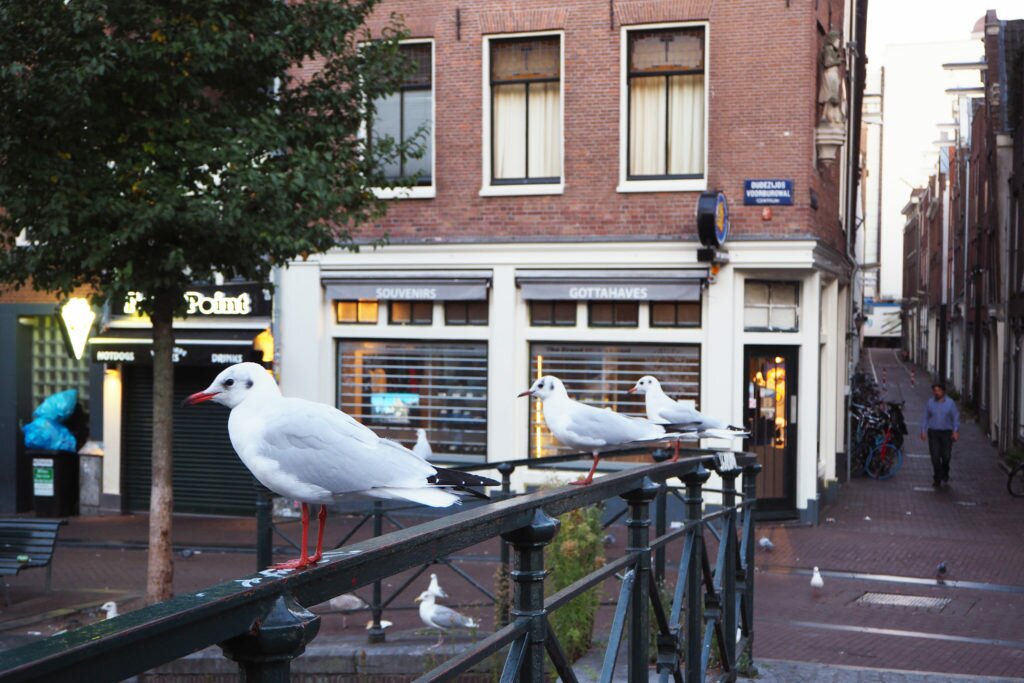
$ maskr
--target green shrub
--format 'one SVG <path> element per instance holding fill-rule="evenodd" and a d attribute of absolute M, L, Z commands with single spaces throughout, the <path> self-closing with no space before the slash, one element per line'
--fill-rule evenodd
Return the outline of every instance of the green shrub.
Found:
<path fill-rule="evenodd" d="M 561 527 L 553 542 L 545 548 L 545 566 L 550 572 L 545 591 L 550 595 L 566 587 L 602 566 L 604 562 L 603 535 L 601 524 L 601 508 L 595 506 L 571 511 L 560 517 Z M 591 648 L 594 623 L 601 598 L 599 586 L 585 592 L 550 615 L 550 623 L 570 662 L 575 662 Z"/>

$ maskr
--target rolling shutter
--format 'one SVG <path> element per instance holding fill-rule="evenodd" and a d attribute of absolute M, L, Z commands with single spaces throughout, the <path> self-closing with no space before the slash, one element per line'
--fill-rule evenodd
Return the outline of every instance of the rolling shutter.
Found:
<path fill-rule="evenodd" d="M 236 455 L 230 442 L 227 429 L 228 411 L 219 405 L 208 404 L 190 408 L 181 407 L 181 401 L 188 395 L 207 386 L 215 372 L 210 368 L 177 366 L 175 370 L 173 460 L 174 511 L 179 512 L 218 514 L 249 515 L 254 513 L 255 494 L 254 479 Z M 125 467 L 125 490 L 128 510 L 148 511 L 150 499 L 152 406 L 152 368 L 147 366 L 126 366 L 123 396 L 123 448 Z"/>

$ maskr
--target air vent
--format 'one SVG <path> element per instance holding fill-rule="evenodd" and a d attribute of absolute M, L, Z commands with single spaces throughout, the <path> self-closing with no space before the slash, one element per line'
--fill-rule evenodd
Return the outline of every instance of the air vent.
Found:
<path fill-rule="evenodd" d="M 941 610 L 951 602 L 951 598 L 944 598 L 873 592 L 867 592 L 856 600 L 856 604 L 907 608 L 914 609 Z"/>

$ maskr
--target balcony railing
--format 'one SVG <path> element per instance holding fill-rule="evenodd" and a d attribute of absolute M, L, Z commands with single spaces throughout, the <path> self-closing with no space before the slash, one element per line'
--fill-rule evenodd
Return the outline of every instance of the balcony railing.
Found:
<path fill-rule="evenodd" d="M 713 650 L 718 657 L 722 680 L 735 680 L 740 660 L 750 661 L 753 635 L 755 480 L 760 467 L 753 456 L 726 452 L 687 450 L 679 461 L 636 466 L 598 478 L 588 487 L 565 487 L 504 499 L 327 552 L 319 566 L 299 571 L 269 569 L 0 654 L 0 681 L 118 681 L 215 644 L 238 665 L 245 681 L 289 681 L 290 663 L 318 633 L 321 618 L 304 608 L 496 537 L 502 537 L 510 549 L 514 590 L 510 620 L 470 649 L 417 678 L 421 682 L 450 680 L 507 647 L 501 681 L 543 682 L 547 655 L 563 682 L 577 680 L 548 621 L 548 615 L 587 590 L 616 575 L 622 579 L 599 680 L 612 680 L 623 636 L 629 630 L 625 664 L 631 683 L 648 680 L 650 624 L 657 630 L 657 667 L 662 681 L 704 682 Z M 544 599 L 544 548 L 559 530 L 558 515 L 620 496 L 627 505 L 628 544 L 624 555 Z M 685 521 L 666 532 L 666 480 L 679 477 L 684 485 Z M 664 586 L 664 553 L 673 541 L 683 541 L 676 584 Z M 705 514 L 703 493 L 711 469 L 721 476 L 721 507 Z M 652 502 L 657 510 L 656 538 L 650 539 Z M 515 463 L 523 467 L 541 464 L 534 460 Z M 662 590 L 671 596 L 670 604 L 663 604 Z M 511 468 L 502 466 L 506 482 Z M 735 488 L 742 474 L 742 493 Z"/>

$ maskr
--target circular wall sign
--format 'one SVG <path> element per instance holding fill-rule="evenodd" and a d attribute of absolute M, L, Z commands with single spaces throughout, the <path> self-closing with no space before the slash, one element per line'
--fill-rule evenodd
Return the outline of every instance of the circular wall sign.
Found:
<path fill-rule="evenodd" d="M 701 192 L 697 205 L 697 219 L 698 235 L 702 244 L 707 247 L 719 247 L 727 240 L 729 229 L 729 218 L 727 198 L 723 192 L 715 191 Z"/>

